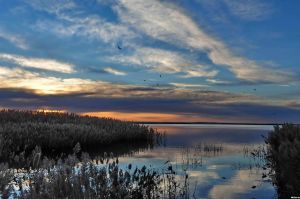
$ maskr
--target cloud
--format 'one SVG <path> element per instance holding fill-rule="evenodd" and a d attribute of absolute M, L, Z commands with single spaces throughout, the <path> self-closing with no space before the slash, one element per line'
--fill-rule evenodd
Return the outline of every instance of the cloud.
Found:
<path fill-rule="evenodd" d="M 0 67 L 0 79 L 1 83 L 0 88 L 31 90 L 34 93 L 45 95 L 52 94 L 76 93 L 80 92 L 81 93 L 87 90 L 93 90 L 100 82 L 95 83 L 91 81 L 77 78 L 67 78 L 65 79 L 53 77 L 46 77 L 34 72 L 30 72 L 19 68 L 15 68 L 9 69 L 11 68 Z"/>
<path fill-rule="evenodd" d="M 61 62 L 56 60 L 40 58 L 30 58 L 22 56 L 17 55 L 0 53 L 0 60 L 3 61 L 10 62 L 18 65 L 22 67 L 26 67 L 40 69 L 45 70 L 58 72 L 65 73 L 71 73 L 75 72 L 74 67 L 72 64 Z"/>
<path fill-rule="evenodd" d="M 251 21 L 257 21 L 264 20 L 270 17 L 274 12 L 274 8 L 270 2 L 271 1 L 263 0 L 198 0 L 196 1 L 213 14 L 212 16 L 217 17 L 216 19 L 221 20 L 224 22 L 233 16 L 242 20 Z"/>
<path fill-rule="evenodd" d="M 46 11 L 50 13 L 57 14 L 61 13 L 63 11 L 71 10 L 77 7 L 75 3 L 71 0 L 50 0 L 52 1 L 44 0 L 26 0 L 25 2 L 29 4 L 34 8 L 38 10 Z"/>
<path fill-rule="evenodd" d="M 289 107 L 296 108 L 300 109 L 300 101 L 294 100 L 290 100 L 286 102 L 286 105 Z"/>
<path fill-rule="evenodd" d="M 107 60 L 128 65 L 136 65 L 150 69 L 154 71 L 166 73 L 185 73 L 184 77 L 213 77 L 218 74 L 218 70 L 212 70 L 210 67 L 198 64 L 193 58 L 179 53 L 174 51 L 161 49 L 157 48 L 143 47 L 136 47 L 136 49 L 132 54 L 128 55 L 123 55 L 113 56 L 107 57 Z"/>
<path fill-rule="evenodd" d="M 294 109 L 282 106 L 276 106 L 257 104 L 251 102 L 239 104 L 239 101 L 230 104 L 214 103 L 219 102 L 219 98 L 213 98 L 216 94 L 211 93 L 210 101 L 205 101 L 210 97 L 206 96 L 209 93 L 198 91 L 205 98 L 201 103 L 201 95 L 198 97 L 199 103 L 195 104 L 189 98 L 186 94 L 179 99 L 174 98 L 167 96 L 171 93 L 158 93 L 163 97 L 152 96 L 149 92 L 147 98 L 143 97 L 137 97 L 137 95 L 132 95 L 136 91 L 128 91 L 127 95 L 120 95 L 110 97 L 108 92 L 98 96 L 87 96 L 89 93 L 76 93 L 40 94 L 33 94 L 32 91 L 21 89 L 0 89 L 0 106 L 7 108 L 34 109 L 45 107 L 53 109 L 62 109 L 74 112 L 93 112 L 96 114 L 103 112 L 115 112 L 116 117 L 120 113 L 124 115 L 128 112 L 133 118 L 135 113 L 145 113 L 144 117 L 149 113 L 157 113 L 170 114 L 174 116 L 172 119 L 180 119 L 180 121 L 201 121 L 252 122 L 295 122 L 299 121 L 299 109 Z M 119 93 L 122 88 L 118 89 L 113 85 L 108 85 L 107 89 L 111 89 L 111 92 Z M 93 90 L 93 92 L 102 92 L 106 89 L 101 90 L 102 84 L 97 85 L 98 90 Z"/>
<path fill-rule="evenodd" d="M 186 72 L 187 74 L 182 77 L 188 77 L 186 78 L 191 77 L 215 77 L 218 73 L 218 71 L 216 70 L 209 71 L 205 71 L 205 67 L 204 67 L 200 66 L 202 67 L 198 67 L 197 66 L 198 70 L 187 70 Z"/>
<path fill-rule="evenodd" d="M 188 87 L 193 88 L 194 88 L 197 87 L 195 88 L 200 87 L 209 87 L 206 85 L 198 84 L 194 84 L 180 83 L 170 82 L 172 83 L 168 83 L 171 85 L 177 87 L 190 88 Z"/>
<path fill-rule="evenodd" d="M 121 24 L 116 24 L 108 22 L 98 16 L 77 17 L 61 16 L 62 22 L 57 22 L 46 20 L 41 20 L 35 24 L 34 28 L 35 28 L 41 31 L 48 31 L 51 26 L 50 31 L 61 36 L 84 36 L 94 40 L 94 39 L 102 41 L 106 43 L 111 43 L 112 41 L 114 46 L 119 40 L 129 40 L 134 37 L 135 37 L 135 33 L 129 30 L 126 26 L 122 26 Z"/>
<path fill-rule="evenodd" d="M 108 68 L 104 68 L 103 70 L 108 73 L 119 76 L 123 76 L 127 75 L 127 73 L 122 71 L 117 70 L 110 67 L 106 67 Z"/>
<path fill-rule="evenodd" d="M 216 65 L 220 65 L 225 67 L 235 74 L 237 78 L 244 80 L 255 82 L 285 82 L 294 80 L 293 75 L 287 72 L 276 70 L 267 66 L 263 66 L 252 60 L 236 55 L 222 42 L 205 33 L 205 31 L 189 17 L 177 8 L 170 4 L 155 0 L 121 0 L 114 8 L 118 14 L 123 24 L 126 24 L 142 34 L 145 34 L 153 38 L 181 47 L 198 50 L 202 52 L 206 52 L 211 61 Z"/>
<path fill-rule="evenodd" d="M 18 35 L 13 34 L 5 31 L 0 28 L 0 38 L 1 38 L 8 41 L 19 48 L 24 49 L 29 49 L 29 46 L 25 39 Z"/>
<path fill-rule="evenodd" d="M 74 78 L 60 78 L 51 76 L 47 76 L 34 72 L 27 71 L 20 68 L 9 68 L 1 66 L 0 69 L 0 79 L 1 83 L 0 88 L 4 89 L 23 90 L 42 95 L 74 94 L 81 94 L 87 97 L 106 98 L 138 98 L 145 99 L 149 98 L 154 99 L 182 99 L 191 100 L 193 104 L 208 104 L 212 102 L 215 104 L 219 104 L 239 102 L 250 102 L 261 101 L 261 99 L 257 97 L 248 95 L 240 95 L 227 92 L 215 91 L 209 91 L 201 89 L 200 87 L 196 89 L 184 89 L 181 87 L 176 88 L 168 86 L 154 87 L 112 83 L 113 82 L 97 81 L 88 79 Z"/>
<path fill-rule="evenodd" d="M 186 77 L 213 77 L 217 74 L 217 70 L 212 70 L 206 66 L 204 67 L 195 60 L 188 62 L 184 62 L 183 70 L 181 69 L 183 62 L 175 63 L 169 59 L 178 55 L 174 52 L 171 54 L 162 49 L 152 49 L 159 51 L 156 52 L 147 47 L 140 49 L 140 45 L 136 45 L 138 41 L 146 35 L 154 39 L 169 43 L 171 45 L 201 53 L 206 53 L 213 65 L 218 66 L 223 66 L 233 73 L 238 79 L 251 82 L 278 83 L 293 81 L 295 80 L 295 76 L 288 72 L 282 71 L 277 68 L 251 60 L 233 53 L 223 42 L 211 36 L 198 24 L 190 17 L 177 7 L 170 3 L 164 1 L 152 0 L 119 0 L 111 4 L 118 17 L 117 21 L 108 21 L 104 18 L 98 15 L 86 14 L 85 10 L 74 2 L 70 0 L 58 1 L 51 2 L 43 0 L 34 0 L 31 4 L 34 8 L 45 11 L 56 16 L 59 21 L 46 21 L 40 20 L 35 27 L 41 30 L 47 31 L 51 30 L 57 34 L 64 36 L 77 35 L 100 40 L 108 44 L 114 45 L 121 40 L 129 43 L 135 52 L 131 57 L 121 57 L 120 61 L 134 62 L 137 64 L 144 63 L 149 68 L 158 71 L 173 73 L 180 72 L 186 73 Z M 263 10 L 266 6 L 262 3 L 247 9 L 242 7 L 241 1 L 237 0 L 229 1 L 223 0 L 234 13 L 254 18 L 262 15 L 256 14 L 248 14 L 257 8 L 256 12 Z M 187 68 L 185 64 L 191 64 L 194 68 Z M 245 6 L 250 7 L 250 1 L 246 1 Z M 145 57 L 148 55 L 152 56 L 149 58 Z M 159 58 L 154 61 L 154 57 Z M 180 60 L 183 58 L 174 58 Z"/>
<path fill-rule="evenodd" d="M 47 12 L 55 16 L 58 20 L 50 21 L 52 20 L 39 20 L 34 26 L 34 28 L 43 31 L 50 31 L 56 34 L 63 36 L 83 36 L 87 37 L 91 39 L 95 39 L 100 40 L 106 43 L 117 42 L 120 40 L 129 40 L 138 36 L 131 30 L 128 27 L 118 23 L 109 22 L 104 18 L 98 15 L 92 14 L 87 14 L 84 8 L 79 6 L 73 1 L 69 0 L 57 1 L 34 0 L 29 2 L 33 7 L 33 8 Z"/>
<path fill-rule="evenodd" d="M 230 84 L 230 82 L 216 79 L 206 79 L 206 81 L 212 84 L 219 84 L 223 85 Z"/>
<path fill-rule="evenodd" d="M 223 0 L 224 2 L 227 6 L 231 14 L 242 19 L 252 21 L 262 20 L 268 18 L 274 11 L 273 7 L 269 3 L 269 2 L 262 0 Z"/>

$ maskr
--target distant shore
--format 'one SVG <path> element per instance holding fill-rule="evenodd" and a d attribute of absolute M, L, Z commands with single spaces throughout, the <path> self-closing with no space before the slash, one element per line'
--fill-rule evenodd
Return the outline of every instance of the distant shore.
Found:
<path fill-rule="evenodd" d="M 133 123 L 142 124 L 201 124 L 206 125 L 204 124 L 213 125 L 274 125 L 282 125 L 285 123 L 245 123 L 229 122 L 231 123 L 223 122 L 148 122 L 138 121 Z"/>

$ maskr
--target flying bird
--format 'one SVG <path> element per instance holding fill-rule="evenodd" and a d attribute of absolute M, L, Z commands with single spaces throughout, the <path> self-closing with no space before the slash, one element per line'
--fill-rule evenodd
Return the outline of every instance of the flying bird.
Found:
<path fill-rule="evenodd" d="M 122 44 L 122 42 L 120 41 L 118 42 L 117 43 L 117 47 L 120 51 L 121 50 L 123 49 Z"/>

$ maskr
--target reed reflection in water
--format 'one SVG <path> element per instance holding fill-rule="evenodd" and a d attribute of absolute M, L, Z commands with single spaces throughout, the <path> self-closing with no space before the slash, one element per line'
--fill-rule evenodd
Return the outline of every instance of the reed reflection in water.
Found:
<path fill-rule="evenodd" d="M 125 167 L 128 163 L 133 163 L 133 166 L 139 167 L 146 165 L 153 169 L 162 171 L 170 164 L 178 176 L 177 180 L 182 183 L 186 174 L 189 174 L 189 188 L 191 197 L 200 198 L 216 198 L 220 199 L 225 198 L 275 198 L 276 192 L 269 178 L 262 178 L 265 172 L 262 168 L 264 164 L 264 159 L 255 158 L 249 153 L 253 150 L 264 145 L 263 137 L 274 127 L 270 126 L 225 125 L 151 125 L 150 126 L 162 132 L 166 132 L 166 137 L 165 146 L 157 146 L 152 149 L 140 151 L 129 155 L 125 155 L 120 158 L 120 164 Z"/>

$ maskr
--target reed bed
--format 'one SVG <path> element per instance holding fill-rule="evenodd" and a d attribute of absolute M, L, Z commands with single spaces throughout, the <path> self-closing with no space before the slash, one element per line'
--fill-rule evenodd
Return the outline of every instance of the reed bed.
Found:
<path fill-rule="evenodd" d="M 0 114 L 0 166 L 0 198 L 5 199 L 9 198 L 32 199 L 66 199 L 90 199 L 94 198 L 105 199 L 113 198 L 117 199 L 164 198 L 189 198 L 188 175 L 183 176 L 183 185 L 179 183 L 175 172 L 170 164 L 166 164 L 164 169 L 159 172 L 147 167 L 135 168 L 130 164 L 125 169 L 120 167 L 118 160 L 114 154 L 103 153 L 102 155 L 91 158 L 89 154 L 81 151 L 102 147 L 108 149 L 113 146 L 122 143 L 123 146 L 138 143 L 138 145 L 144 144 L 151 147 L 156 142 L 162 142 L 164 136 L 146 126 L 105 118 L 98 118 L 66 113 L 2 110 Z"/>
<path fill-rule="evenodd" d="M 188 175 L 183 176 L 182 184 L 178 183 L 178 179 L 176 179 L 176 174 L 171 165 L 165 165 L 165 169 L 160 172 L 144 166 L 140 168 L 133 168 L 131 163 L 125 168 L 120 168 L 118 159 L 106 154 L 102 158 L 92 159 L 85 153 L 75 153 L 76 146 L 74 149 L 74 153 L 66 158 L 60 160 L 56 162 L 45 158 L 39 161 L 36 169 L 22 170 L 18 172 L 15 170 L 10 170 L 5 167 L 0 167 L 0 174 L 7 174 L 5 175 L 0 175 L 0 192 L 1 198 L 41 199 L 48 198 L 63 199 L 67 198 L 72 199 L 112 199 L 142 199 L 167 198 L 171 199 L 180 198 L 185 199 L 189 198 L 189 190 Z"/>
<path fill-rule="evenodd" d="M 126 122 L 108 118 L 100 118 L 85 116 L 81 116 L 70 113 L 64 113 L 29 111 L 3 110 L 0 113 L 0 160 L 4 161 L 16 159 L 20 161 L 29 155 L 34 148 L 38 146 L 42 149 L 44 154 L 58 154 L 62 152 L 66 153 L 71 152 L 74 146 L 79 143 L 83 150 L 88 151 L 95 148 L 110 146 L 120 143 L 139 143 L 152 144 L 156 140 L 155 136 L 157 132 L 146 126 L 137 124 L 130 122 Z"/>
<path fill-rule="evenodd" d="M 272 177 L 273 183 L 277 186 L 278 194 L 279 198 L 291 198 L 292 196 L 296 197 L 300 197 L 300 133 L 300 125 L 290 124 L 285 124 L 281 126 L 275 126 L 273 131 L 269 133 L 268 137 L 266 138 L 267 150 L 266 157 L 267 163 L 267 167 L 271 168 L 270 176 Z"/>

